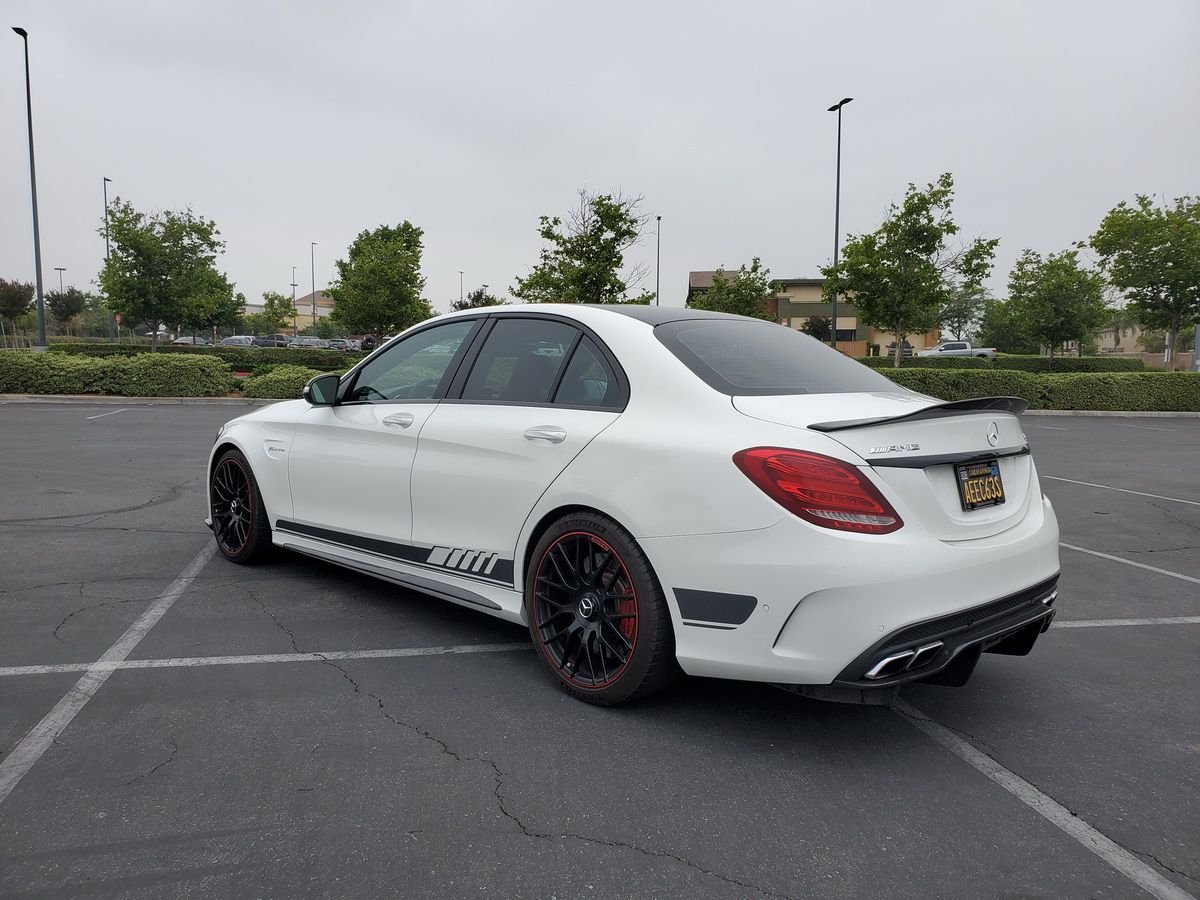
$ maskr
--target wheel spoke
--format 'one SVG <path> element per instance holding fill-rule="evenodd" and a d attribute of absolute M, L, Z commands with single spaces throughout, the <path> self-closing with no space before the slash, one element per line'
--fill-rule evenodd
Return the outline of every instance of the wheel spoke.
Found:
<path fill-rule="evenodd" d="M 625 647 L 627 652 L 632 651 L 633 646 L 621 632 L 621 631 L 609 622 L 607 621 L 602 624 L 608 625 L 614 635 L 616 635 L 621 642 Z"/>
<path fill-rule="evenodd" d="M 580 586 L 577 579 L 573 585 L 566 576 L 555 555 L 555 550 L 557 550 L 564 556 L 564 561 L 570 570 L 570 561 L 566 558 L 565 551 L 561 550 L 561 545 L 555 545 L 550 552 L 549 557 L 559 578 L 568 589 L 574 589 Z"/>

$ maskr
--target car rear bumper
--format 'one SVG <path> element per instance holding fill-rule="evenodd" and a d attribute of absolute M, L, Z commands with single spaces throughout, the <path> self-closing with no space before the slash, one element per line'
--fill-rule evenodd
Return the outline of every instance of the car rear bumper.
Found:
<path fill-rule="evenodd" d="M 990 538 L 960 542 L 939 541 L 916 527 L 885 536 L 849 535 L 818 529 L 790 517 L 769 528 L 748 532 L 641 539 L 671 604 L 679 664 L 688 674 L 794 685 L 816 685 L 872 692 L 917 679 L 959 679 L 984 650 L 1015 652 L 1021 641 L 1038 635 L 1053 615 L 1055 583 L 1059 570 L 1057 521 L 1044 497 L 1016 526 Z M 941 641 L 917 659 L 875 670 L 884 657 L 918 651 Z"/>

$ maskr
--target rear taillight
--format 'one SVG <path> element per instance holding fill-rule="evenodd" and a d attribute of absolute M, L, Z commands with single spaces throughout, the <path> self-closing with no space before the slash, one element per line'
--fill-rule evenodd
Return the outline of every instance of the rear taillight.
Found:
<path fill-rule="evenodd" d="M 878 490 L 854 465 L 818 454 L 780 448 L 760 447 L 739 451 L 732 458 L 740 470 L 765 493 L 791 513 L 815 525 L 837 530 L 868 534 L 887 534 L 895 531 L 904 525 L 900 517 Z"/>

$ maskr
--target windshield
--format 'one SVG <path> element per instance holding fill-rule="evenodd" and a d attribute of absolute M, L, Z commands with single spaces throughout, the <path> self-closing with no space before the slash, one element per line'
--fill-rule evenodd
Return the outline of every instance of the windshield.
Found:
<path fill-rule="evenodd" d="M 749 319 L 730 319 L 685 320 L 661 325 L 655 329 L 655 336 L 678 358 L 710 387 L 731 396 L 869 392 L 896 392 L 900 390 L 892 381 L 809 336 L 785 326 Z"/>

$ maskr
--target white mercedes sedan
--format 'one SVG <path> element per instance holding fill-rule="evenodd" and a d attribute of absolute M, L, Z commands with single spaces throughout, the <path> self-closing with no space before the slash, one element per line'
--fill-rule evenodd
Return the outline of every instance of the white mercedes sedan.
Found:
<path fill-rule="evenodd" d="M 902 387 L 790 327 L 739 317 L 666 307 L 541 305 L 468 310 L 426 321 L 386 343 L 344 375 L 315 377 L 301 399 L 267 406 L 228 422 L 216 436 L 208 467 L 210 524 L 221 553 L 233 563 L 253 563 L 277 545 L 529 627 L 535 649 L 565 691 L 590 703 L 613 704 L 641 697 L 685 674 L 770 682 L 811 698 L 886 704 L 906 681 L 965 684 L 983 653 L 1027 654 L 1053 617 L 1059 568 L 1057 519 L 1041 490 L 1020 420 L 1025 401 L 1006 397 L 945 403 Z"/>

